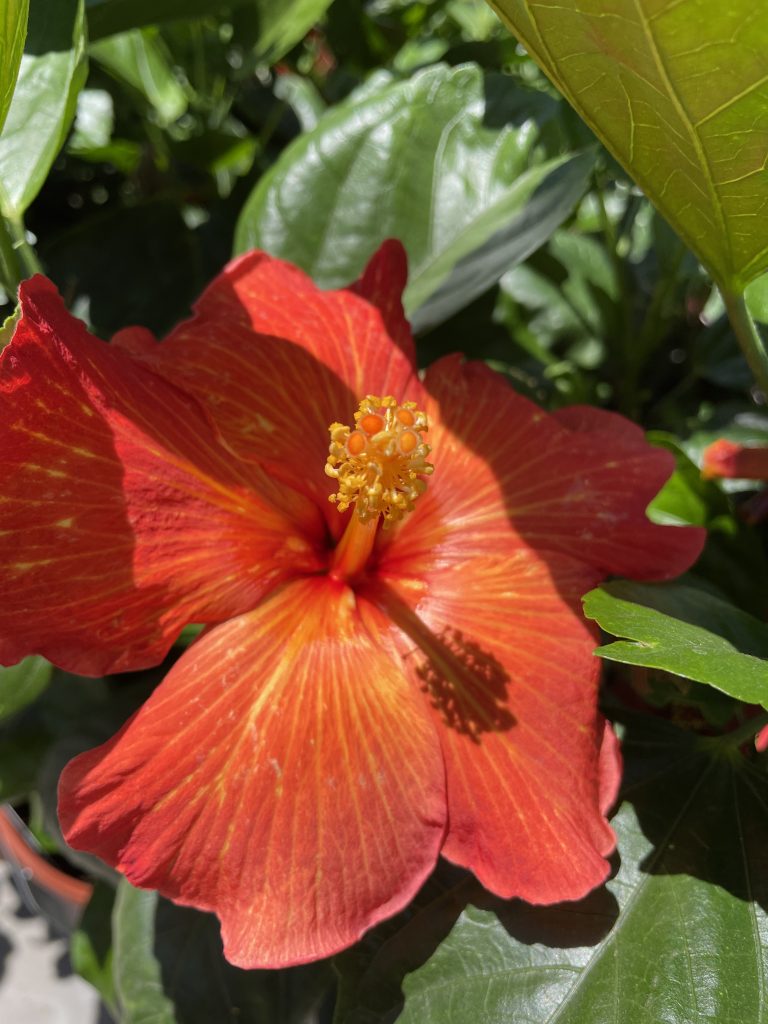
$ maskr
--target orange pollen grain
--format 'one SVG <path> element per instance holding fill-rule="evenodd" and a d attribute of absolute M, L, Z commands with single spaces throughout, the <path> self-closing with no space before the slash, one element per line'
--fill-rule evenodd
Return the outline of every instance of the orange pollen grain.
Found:
<path fill-rule="evenodd" d="M 415 500 L 426 490 L 426 477 L 432 473 L 433 467 L 427 460 L 431 447 L 423 441 L 422 435 L 428 428 L 426 415 L 411 402 L 398 403 L 394 397 L 369 395 L 360 403 L 353 428 L 334 422 L 329 428 L 331 440 L 325 473 L 337 482 L 338 490 L 328 498 L 343 513 L 353 505 L 359 519 L 364 523 L 383 515 L 385 528 L 414 509 Z"/>

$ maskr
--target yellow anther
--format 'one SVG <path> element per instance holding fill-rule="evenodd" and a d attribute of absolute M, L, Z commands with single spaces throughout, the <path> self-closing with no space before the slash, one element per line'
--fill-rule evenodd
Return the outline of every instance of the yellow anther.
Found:
<path fill-rule="evenodd" d="M 369 395 L 361 403 L 355 415 L 355 428 L 334 422 L 329 428 L 331 440 L 325 473 L 338 482 L 338 491 L 329 498 L 343 513 L 353 504 L 360 521 L 367 522 L 382 514 L 385 527 L 399 520 L 408 512 L 413 510 L 415 501 L 426 489 L 425 477 L 432 473 L 434 467 L 426 461 L 431 447 L 422 440 L 421 433 L 427 430 L 427 417 L 411 402 L 398 403 L 392 396 L 381 397 Z"/>

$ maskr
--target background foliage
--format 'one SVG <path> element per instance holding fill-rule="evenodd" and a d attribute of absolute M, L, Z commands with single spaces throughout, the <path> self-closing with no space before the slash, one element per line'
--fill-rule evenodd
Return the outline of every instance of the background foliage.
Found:
<path fill-rule="evenodd" d="M 703 557 L 683 581 L 663 586 L 611 582 L 586 597 L 586 613 L 605 629 L 605 707 L 622 735 L 627 777 L 614 823 L 620 844 L 612 881 L 580 903 L 542 909 L 493 899 L 466 875 L 442 863 L 409 910 L 379 927 L 334 962 L 281 972 L 243 972 L 224 964 L 213 919 L 138 891 L 62 845 L 53 807 L 57 773 L 72 754 L 103 740 L 140 704 L 167 668 L 102 680 L 74 680 L 35 657 L 0 673 L 0 798 L 22 808 L 41 846 L 101 880 L 72 943 L 73 961 L 119 1021 L 194 1024 L 199 1021 L 459 1024 L 768 1022 L 766 765 L 753 743 L 768 706 L 768 599 L 764 502 L 749 481 L 704 482 L 698 471 L 704 446 L 721 435 L 745 443 L 768 443 L 768 366 L 755 321 L 768 321 L 765 144 L 767 14 L 758 5 L 695 0 L 675 3 L 497 0 L 506 28 L 481 0 L 276 0 L 7 0 L 0 21 L 0 293 L 10 317 L 17 280 L 41 268 L 56 282 L 73 311 L 104 337 L 133 322 L 166 331 L 232 253 L 257 245 L 300 264 L 326 287 L 348 282 L 386 236 L 402 238 L 412 270 L 405 299 L 423 365 L 451 350 L 489 361 L 516 388 L 551 409 L 578 401 L 622 411 L 677 457 L 677 470 L 649 511 L 658 522 L 704 525 L 710 535 Z"/>

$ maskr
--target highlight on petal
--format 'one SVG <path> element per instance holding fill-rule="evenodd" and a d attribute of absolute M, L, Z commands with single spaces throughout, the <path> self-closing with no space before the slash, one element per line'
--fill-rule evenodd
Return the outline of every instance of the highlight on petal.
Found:
<path fill-rule="evenodd" d="M 323 576 L 290 583 L 255 611 L 213 629 L 190 648 L 136 716 L 108 743 L 73 760 L 64 771 L 60 786 L 60 816 L 68 843 L 101 856 L 139 886 L 155 888 L 175 901 L 218 913 L 228 960 L 243 967 L 273 967 L 325 957 L 352 943 L 368 928 L 406 905 L 435 864 L 445 829 L 444 775 L 435 729 L 420 696 L 401 672 L 391 624 L 343 585 Z"/>
<path fill-rule="evenodd" d="M 596 708 L 599 661 L 592 654 L 597 639 L 579 612 L 579 597 L 599 580 L 599 573 L 559 553 L 545 562 L 534 552 L 497 539 L 496 554 L 470 558 L 458 569 L 452 564 L 415 567 L 412 577 L 402 572 L 371 584 L 367 596 L 385 609 L 404 631 L 401 646 L 405 666 L 431 706 L 441 741 L 446 767 L 449 829 L 442 852 L 447 858 L 470 869 L 487 888 L 503 897 L 517 896 L 539 905 L 580 898 L 607 878 L 607 857 L 616 842 L 603 814 L 614 796 L 619 768 L 618 753 Z"/>
<path fill-rule="evenodd" d="M 768 480 L 768 446 L 747 446 L 735 443 L 725 439 L 719 439 L 707 447 L 703 452 L 702 475 L 705 479 L 718 478 L 740 478 L 754 480 Z"/>
<path fill-rule="evenodd" d="M 498 537 L 509 537 L 539 552 L 558 552 L 575 557 L 606 574 L 613 573 L 640 579 L 664 579 L 678 575 L 696 561 L 706 534 L 699 528 L 659 526 L 649 520 L 644 511 L 675 468 L 671 454 L 646 443 L 639 428 L 615 414 L 580 408 L 550 415 L 513 391 L 499 375 L 480 363 L 462 363 L 460 356 L 450 356 L 429 367 L 425 380 L 434 472 L 429 489 L 402 530 L 383 540 L 382 554 L 390 568 L 430 553 L 437 560 L 494 553 Z"/>
<path fill-rule="evenodd" d="M 0 473 L 0 567 L 5 588 L 0 608 L 0 663 L 12 664 L 28 653 L 41 653 L 63 668 L 86 675 L 142 667 L 159 662 L 183 626 L 190 621 L 216 622 L 250 608 L 272 588 L 300 572 L 317 571 L 323 563 L 318 553 L 324 539 L 321 517 L 305 498 L 274 481 L 258 465 L 238 463 L 217 441 L 196 401 L 125 354 L 88 334 L 82 323 L 69 315 L 51 283 L 39 276 L 21 285 L 22 316 L 12 340 L 0 357 L 0 442 L 4 455 Z"/>
<path fill-rule="evenodd" d="M 327 505 L 329 486 L 323 470 L 327 453 L 327 428 L 332 421 L 348 422 L 363 396 L 372 393 L 419 401 L 422 389 L 416 376 L 413 342 L 400 305 L 399 291 L 404 283 L 404 256 L 398 243 L 388 243 L 375 255 L 359 282 L 349 289 L 323 292 L 299 269 L 257 250 L 233 261 L 209 286 L 194 307 L 194 317 L 176 327 L 155 352 L 146 358 L 201 400 L 227 448 L 242 458 L 259 460 L 275 474 L 302 488 L 321 504 L 334 527 L 340 518 Z"/>

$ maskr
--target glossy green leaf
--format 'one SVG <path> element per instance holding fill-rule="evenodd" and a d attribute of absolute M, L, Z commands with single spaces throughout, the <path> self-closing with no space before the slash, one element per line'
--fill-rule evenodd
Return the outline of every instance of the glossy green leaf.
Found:
<path fill-rule="evenodd" d="M 184 113 L 187 107 L 187 95 L 175 74 L 169 57 L 157 30 L 152 28 L 121 33 L 91 45 L 89 51 L 92 58 L 120 81 L 128 85 L 143 97 L 156 111 L 160 124 L 170 124 Z"/>
<path fill-rule="evenodd" d="M 29 0 L 4 0 L 3 8 L 0 12 L 0 131 L 2 129 L 11 100 L 18 73 L 26 36 L 29 6 Z"/>
<path fill-rule="evenodd" d="M 240 216 L 236 236 L 237 252 L 258 246 L 300 265 L 325 287 L 337 286 L 353 280 L 378 244 L 386 237 L 401 238 L 409 254 L 410 274 L 405 299 L 406 311 L 421 329 L 441 321 L 490 287 L 506 269 L 541 245 L 572 209 L 584 189 L 592 158 L 588 153 L 569 158 L 544 145 L 543 134 L 554 135 L 558 105 L 540 93 L 529 92 L 498 76 L 485 77 L 476 65 L 432 67 L 400 83 L 377 77 L 290 145 L 256 187 Z"/>
<path fill-rule="evenodd" d="M 113 916 L 114 946 L 113 966 L 122 1024 L 209 1024 L 233 1020 L 258 1024 L 304 1024 L 333 977 L 327 963 L 315 964 L 284 971 L 247 971 L 233 967 L 223 959 L 218 923 L 214 916 L 174 905 L 151 892 L 137 890 L 124 881 L 120 883 Z"/>
<path fill-rule="evenodd" d="M 259 37 L 256 52 L 261 59 L 273 62 L 279 59 L 304 36 L 321 17 L 330 4 L 330 0 L 86 0 L 89 31 L 92 39 L 99 39 L 129 30 L 170 20 L 221 15 L 235 7 L 248 6 L 258 19 Z"/>
<path fill-rule="evenodd" d="M 624 801 L 612 822 L 618 838 L 620 866 L 608 885 L 579 902 L 539 908 L 517 901 L 505 902 L 461 886 L 401 922 L 399 932 L 381 945 L 336 1024 L 496 1024 L 754 1024 L 766 1024 L 768 973 L 768 785 L 764 772 L 732 755 L 701 747 L 696 738 L 658 720 L 628 722 L 622 741 L 627 773 Z"/>
<path fill-rule="evenodd" d="M 516 36 L 717 279 L 734 291 L 768 268 L 768 245 L 764 228 L 764 212 L 768 199 L 764 121 L 768 92 L 765 56 L 768 46 L 768 7 L 750 0 L 698 0 L 666 2 L 659 0 L 581 0 L 565 5 L 559 0 L 488 0 Z"/>
<path fill-rule="evenodd" d="M 596 653 L 610 660 L 664 670 L 686 678 L 711 685 L 737 699 L 768 706 L 768 625 L 705 590 L 679 583 L 665 584 L 646 584 L 617 580 L 593 590 L 584 599 L 585 615 L 596 621 L 607 633 L 628 638 L 598 648 Z"/>
<path fill-rule="evenodd" d="M 9 667 L 0 667 L 0 721 L 11 716 L 36 699 L 46 688 L 50 681 L 53 669 L 50 663 L 44 658 L 35 655 L 26 658 L 16 665 Z"/>
<path fill-rule="evenodd" d="M 42 0 L 31 0 L 28 31 L 17 82 L 0 140 L 0 211 L 4 216 L 15 219 L 21 216 L 37 195 L 64 141 L 74 115 L 77 95 L 85 80 L 86 72 L 83 0 L 58 0 L 54 5 Z"/>

